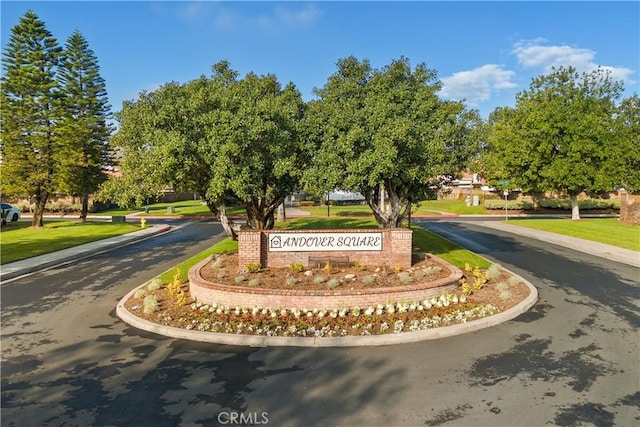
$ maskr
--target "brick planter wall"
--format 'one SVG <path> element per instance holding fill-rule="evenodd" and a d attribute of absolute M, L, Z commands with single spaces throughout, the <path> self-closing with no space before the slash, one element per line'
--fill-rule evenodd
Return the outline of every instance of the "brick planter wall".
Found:
<path fill-rule="evenodd" d="M 640 195 L 632 195 L 625 191 L 620 191 L 620 221 L 631 224 L 640 225 Z"/>
<path fill-rule="evenodd" d="M 350 262 L 358 261 L 361 265 L 378 266 L 387 265 L 391 267 L 399 266 L 404 269 L 411 267 L 412 242 L 412 230 L 400 228 L 396 229 L 360 229 L 346 230 L 342 229 L 332 230 L 244 230 L 239 232 L 238 239 L 238 259 L 239 265 L 246 265 L 250 263 L 259 263 L 264 267 L 286 267 L 298 262 L 308 266 L 310 257 L 348 257 Z M 268 248 L 269 237 L 270 233 L 287 234 L 300 234 L 305 232 L 314 234 L 333 233 L 382 233 L 382 251 L 348 251 L 338 252 L 334 251 L 280 252 L 270 252 Z"/>
<path fill-rule="evenodd" d="M 266 308 L 330 309 L 349 308 L 357 306 L 363 308 L 379 304 L 420 301 L 429 298 L 438 297 L 444 292 L 451 292 L 458 287 L 463 274 L 460 269 L 434 256 L 429 256 L 433 261 L 437 262 L 450 271 L 450 276 L 435 281 L 388 288 L 378 288 L 363 290 L 350 290 L 346 289 L 334 290 L 284 290 L 264 289 L 236 286 L 228 286 L 208 281 L 202 278 L 199 270 L 213 258 L 208 258 L 194 266 L 189 272 L 189 284 L 191 296 L 200 302 L 234 307 L 251 308 L 255 307 Z"/>

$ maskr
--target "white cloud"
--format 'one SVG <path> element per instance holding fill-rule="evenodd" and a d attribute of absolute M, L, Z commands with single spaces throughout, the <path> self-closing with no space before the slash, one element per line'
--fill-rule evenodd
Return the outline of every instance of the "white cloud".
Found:
<path fill-rule="evenodd" d="M 464 100 L 471 106 L 476 106 L 482 102 L 487 100 L 494 94 L 499 91 L 513 88 L 518 86 L 512 80 L 515 76 L 515 72 L 503 68 L 502 66 L 494 64 L 487 64 L 472 70 L 457 72 L 450 76 L 441 79 L 443 86 L 439 94 L 445 98 L 459 100 Z"/>
<path fill-rule="evenodd" d="M 260 14 L 241 14 L 227 3 L 211 2 L 188 2 L 179 5 L 178 14 L 187 21 L 200 24 L 212 24 L 217 28 L 223 30 L 236 30 L 246 28 L 260 28 L 264 30 L 275 30 L 285 28 L 303 27 L 311 24 L 317 20 L 321 13 L 316 7 L 310 4 L 306 4 L 302 7 L 295 5 L 280 5 Z"/>
<path fill-rule="evenodd" d="M 630 76 L 635 72 L 628 68 L 611 66 L 599 64 L 595 62 L 596 52 L 589 49 L 575 47 L 567 45 L 546 45 L 547 40 L 539 38 L 534 40 L 524 41 L 517 42 L 513 47 L 512 52 L 516 57 L 521 65 L 526 68 L 540 68 L 546 73 L 550 72 L 553 67 L 565 67 L 572 66 L 579 72 L 589 72 L 599 67 L 607 70 L 611 72 L 611 77 L 616 80 L 624 80 L 631 84 Z"/>

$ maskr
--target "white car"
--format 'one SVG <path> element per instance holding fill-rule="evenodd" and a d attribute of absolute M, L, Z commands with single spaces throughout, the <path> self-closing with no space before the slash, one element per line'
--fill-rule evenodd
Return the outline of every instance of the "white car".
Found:
<path fill-rule="evenodd" d="M 11 222 L 19 220 L 21 216 L 21 212 L 18 208 L 6 203 L 1 203 L 1 206 L 3 214 L 3 218 L 7 221 L 11 221 Z"/>

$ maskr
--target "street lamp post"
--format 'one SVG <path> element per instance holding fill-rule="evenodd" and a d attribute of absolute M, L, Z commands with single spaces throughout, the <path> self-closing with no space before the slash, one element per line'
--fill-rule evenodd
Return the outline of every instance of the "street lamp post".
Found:
<path fill-rule="evenodd" d="M 505 221 L 508 221 L 508 197 L 509 191 L 505 189 L 503 192 L 503 194 L 505 198 Z"/>

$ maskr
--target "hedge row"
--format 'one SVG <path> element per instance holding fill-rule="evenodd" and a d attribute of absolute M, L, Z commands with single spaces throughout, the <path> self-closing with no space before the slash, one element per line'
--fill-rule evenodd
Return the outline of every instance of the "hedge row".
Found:
<path fill-rule="evenodd" d="M 617 199 L 585 199 L 577 202 L 581 210 L 600 209 L 620 209 L 620 201 Z M 540 208 L 571 210 L 571 201 L 568 199 L 540 199 L 539 204 Z M 507 203 L 507 208 L 513 210 L 532 210 L 534 207 L 532 202 L 523 200 L 509 200 Z M 491 210 L 505 209 L 505 201 L 497 199 L 485 199 L 484 208 Z"/>

